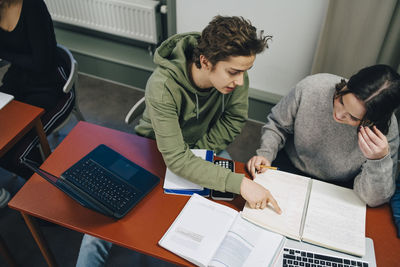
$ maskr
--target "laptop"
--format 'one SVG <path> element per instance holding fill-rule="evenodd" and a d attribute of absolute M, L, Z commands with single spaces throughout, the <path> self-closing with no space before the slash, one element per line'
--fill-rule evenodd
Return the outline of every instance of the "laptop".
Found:
<path fill-rule="evenodd" d="M 286 239 L 273 266 L 275 267 L 290 266 L 325 266 L 348 267 L 352 266 L 371 267 L 376 267 L 376 262 L 373 242 L 371 238 L 366 238 L 366 252 L 364 257 L 358 257 L 321 247 L 307 243 L 286 238 Z"/>
<path fill-rule="evenodd" d="M 10 102 L 14 97 L 14 96 L 1 92 L 0 93 L 0 110 Z"/>
<path fill-rule="evenodd" d="M 156 176 L 129 160 L 105 145 L 101 144 L 63 173 L 57 177 L 37 167 L 35 162 L 28 159 L 23 159 L 22 162 L 36 173 L 64 192 L 69 196 L 84 206 L 108 216 L 118 219 L 124 216 L 159 183 L 160 179 Z"/>

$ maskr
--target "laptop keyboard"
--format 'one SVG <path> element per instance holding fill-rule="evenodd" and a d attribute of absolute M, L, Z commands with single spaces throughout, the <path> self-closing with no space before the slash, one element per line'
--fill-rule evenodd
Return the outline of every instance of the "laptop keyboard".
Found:
<path fill-rule="evenodd" d="M 351 267 L 355 266 L 360 267 L 369 267 L 367 262 L 337 257 L 320 254 L 315 253 L 307 251 L 292 249 L 288 248 L 284 248 L 283 255 L 283 267 L 299 266 L 306 267 L 319 267 L 324 266 L 335 267 Z"/>
<path fill-rule="evenodd" d="M 112 210 L 117 211 L 121 210 L 135 198 L 136 192 L 132 187 L 120 181 L 114 176 L 102 167 L 90 159 L 77 166 L 75 166 L 64 173 L 66 179 L 73 183 L 91 196 L 99 201 Z"/>

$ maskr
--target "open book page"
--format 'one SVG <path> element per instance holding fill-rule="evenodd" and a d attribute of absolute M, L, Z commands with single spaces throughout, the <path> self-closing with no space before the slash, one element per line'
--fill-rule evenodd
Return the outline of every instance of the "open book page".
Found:
<path fill-rule="evenodd" d="M 277 251 L 283 244 L 284 240 L 283 236 L 264 229 L 244 219 L 239 215 L 238 215 L 212 259 L 209 266 L 220 267 L 227 267 L 225 266 L 236 267 L 269 266 Z"/>
<path fill-rule="evenodd" d="M 268 170 L 265 172 L 257 175 L 255 181 L 270 191 L 282 210 L 282 214 L 278 214 L 269 207 L 262 209 L 251 209 L 247 203 L 246 204 L 243 210 L 243 216 L 247 219 L 261 226 L 276 232 L 295 239 L 300 239 L 300 232 L 304 208 L 305 208 L 307 196 L 308 186 L 310 178 L 276 170 Z"/>
<path fill-rule="evenodd" d="M 333 249 L 363 257 L 365 253 L 365 231 L 366 205 L 352 190 L 316 180 L 313 180 L 303 235 L 303 240 L 312 243 Z"/>
<path fill-rule="evenodd" d="M 178 216 L 159 242 L 161 246 L 197 265 L 202 266 L 207 266 L 215 252 L 221 243 L 236 217 L 239 213 L 233 209 L 218 203 L 211 201 L 194 193 Z"/>
<path fill-rule="evenodd" d="M 192 182 L 175 174 L 168 168 L 167 167 L 166 171 L 164 183 L 163 188 L 165 189 L 186 190 L 198 190 L 200 191 L 204 189 L 203 187 Z M 207 153 L 208 150 L 204 149 L 191 149 L 191 150 L 194 155 L 203 159 L 206 159 Z"/>

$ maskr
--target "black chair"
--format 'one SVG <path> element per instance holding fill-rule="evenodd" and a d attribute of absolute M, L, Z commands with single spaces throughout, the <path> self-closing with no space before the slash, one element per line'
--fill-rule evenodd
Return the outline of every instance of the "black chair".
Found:
<path fill-rule="evenodd" d="M 41 119 L 46 136 L 50 135 L 51 133 L 56 132 L 67 123 L 73 113 L 79 121 L 84 119 L 79 109 L 76 93 L 77 77 L 77 63 L 68 49 L 61 45 L 57 45 L 57 61 L 59 64 L 58 70 L 65 79 L 65 84 L 63 88 L 63 95 L 53 109 L 46 112 L 41 118 Z M 21 163 L 21 159 L 28 158 L 40 164 L 44 159 L 43 154 L 40 150 L 39 141 L 35 130 L 33 129 L 26 135 L 9 151 L 0 160 L 0 166 L 9 171 L 25 179 L 29 179 L 33 172 L 22 164 Z"/>

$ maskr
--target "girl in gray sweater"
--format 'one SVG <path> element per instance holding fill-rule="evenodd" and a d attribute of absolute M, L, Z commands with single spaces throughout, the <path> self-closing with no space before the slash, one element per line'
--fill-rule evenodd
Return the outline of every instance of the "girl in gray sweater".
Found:
<path fill-rule="evenodd" d="M 284 149 L 278 155 L 288 158 L 287 162 L 302 174 L 332 183 L 350 185 L 361 199 L 371 206 L 377 206 L 389 201 L 395 190 L 395 180 L 399 140 L 398 125 L 393 112 L 400 103 L 400 75 L 387 65 L 375 65 L 361 70 L 347 81 L 341 77 L 329 74 L 318 74 L 307 77 L 297 84 L 295 88 L 274 107 L 268 117 L 268 123 L 262 127 L 261 147 L 257 151 L 257 156 L 252 157 L 247 163 L 247 167 L 253 177 L 256 171 L 263 172 L 267 170 L 259 165 L 271 166 L 277 156 L 279 150 Z M 278 166 L 284 171 L 286 166 Z"/>

